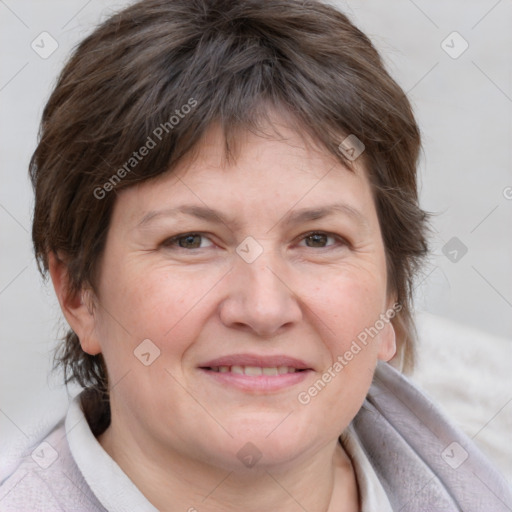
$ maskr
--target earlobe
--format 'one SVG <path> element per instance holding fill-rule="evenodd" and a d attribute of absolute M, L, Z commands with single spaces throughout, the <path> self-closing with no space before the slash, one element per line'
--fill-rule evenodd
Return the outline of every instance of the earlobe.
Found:
<path fill-rule="evenodd" d="M 386 325 L 380 336 L 378 358 L 384 361 L 388 361 L 392 359 L 396 352 L 396 333 L 391 321 L 389 321 Z"/>
<path fill-rule="evenodd" d="M 69 325 L 78 337 L 83 350 L 91 355 L 95 355 L 101 352 L 101 348 L 97 338 L 95 328 L 96 322 L 93 299 L 90 290 L 86 289 L 73 293 L 69 290 L 69 279 L 68 268 L 63 258 L 52 252 L 48 254 L 49 264 L 49 270 L 53 285 L 62 311 Z"/>

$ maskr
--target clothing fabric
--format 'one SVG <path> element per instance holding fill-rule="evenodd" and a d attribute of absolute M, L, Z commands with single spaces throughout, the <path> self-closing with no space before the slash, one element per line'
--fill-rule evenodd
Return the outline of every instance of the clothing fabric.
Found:
<path fill-rule="evenodd" d="M 377 474 L 371 464 L 352 425 L 351 425 L 340 435 L 340 441 L 351 460 L 356 475 L 356 479 L 359 490 L 360 506 L 360 512 L 394 512 L 386 492 Z"/>
<path fill-rule="evenodd" d="M 360 494 L 362 512 L 452 512 L 462 510 L 466 512 L 504 512 L 512 510 L 512 492 L 503 479 L 466 436 L 450 425 L 428 399 L 403 376 L 387 364 L 378 364 L 373 384 L 361 409 L 352 423 L 339 438 L 353 463 Z M 71 402 L 67 415 L 48 436 L 35 442 L 27 454 L 21 458 L 18 467 L 0 486 L 0 512 L 25 511 L 79 511 L 86 512 L 157 511 L 101 446 L 91 431 L 77 397 Z"/>
<path fill-rule="evenodd" d="M 388 364 L 380 363 L 376 371 L 371 388 L 361 409 L 353 420 L 353 426 L 358 435 L 371 463 L 384 487 L 394 510 L 405 512 L 450 512 L 454 511 L 473 512 L 512 512 L 512 490 L 505 480 L 467 436 L 449 422 L 423 393 L 406 378 Z"/>

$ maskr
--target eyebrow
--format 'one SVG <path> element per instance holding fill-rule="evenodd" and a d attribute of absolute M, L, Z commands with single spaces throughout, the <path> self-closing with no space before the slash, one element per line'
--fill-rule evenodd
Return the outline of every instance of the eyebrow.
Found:
<path fill-rule="evenodd" d="M 357 209 L 345 203 L 337 203 L 316 208 L 307 208 L 295 209 L 283 217 L 281 221 L 286 225 L 294 225 L 327 217 L 340 213 L 348 217 L 360 225 L 366 227 L 368 226 L 368 222 L 365 216 Z"/>
<path fill-rule="evenodd" d="M 151 211 L 146 213 L 137 225 L 137 229 L 143 229 L 148 226 L 151 222 L 163 217 L 175 217 L 181 215 L 187 215 L 211 222 L 217 224 L 223 224 L 233 230 L 240 230 L 240 222 L 233 217 L 229 217 L 217 210 L 205 206 L 193 205 L 183 205 L 175 208 Z M 368 222 L 365 216 L 357 209 L 347 204 L 341 203 L 337 203 L 316 208 L 309 208 L 293 209 L 282 217 L 269 231 L 273 229 L 277 224 L 282 223 L 287 226 L 293 226 L 298 224 L 321 219 L 335 214 L 340 213 L 350 218 L 362 227 L 368 227 Z"/>
<path fill-rule="evenodd" d="M 187 215 L 218 224 L 224 224 L 228 226 L 232 226 L 236 229 L 240 224 L 234 219 L 230 219 L 221 212 L 205 206 L 193 205 L 183 205 L 175 208 L 147 212 L 138 224 L 136 228 L 143 228 L 153 221 L 163 217 L 175 217 L 181 215 Z"/>

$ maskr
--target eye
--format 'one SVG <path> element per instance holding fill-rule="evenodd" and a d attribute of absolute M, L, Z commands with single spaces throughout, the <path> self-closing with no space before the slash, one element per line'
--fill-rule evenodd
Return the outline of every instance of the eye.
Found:
<path fill-rule="evenodd" d="M 324 248 L 336 245 L 336 242 L 346 245 L 346 243 L 343 239 L 338 236 L 327 233 L 321 232 L 310 232 L 303 236 L 301 240 L 305 242 L 307 247 L 314 248 Z M 330 239 L 334 243 L 328 243 Z"/>
<path fill-rule="evenodd" d="M 164 241 L 162 245 L 169 248 L 198 249 L 208 247 L 213 245 L 210 240 L 210 243 L 206 245 L 203 244 L 204 241 L 208 241 L 209 239 L 203 235 L 199 233 L 187 233 L 183 234 L 179 234 Z"/>

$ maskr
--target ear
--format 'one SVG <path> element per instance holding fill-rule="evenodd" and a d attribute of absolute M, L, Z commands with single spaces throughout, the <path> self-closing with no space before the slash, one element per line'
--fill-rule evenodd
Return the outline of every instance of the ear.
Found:
<path fill-rule="evenodd" d="M 379 359 L 384 361 L 388 361 L 395 355 L 396 351 L 396 336 L 394 328 L 390 320 L 386 325 L 383 331 L 380 333 L 378 357 Z"/>
<path fill-rule="evenodd" d="M 52 252 L 48 254 L 49 260 L 49 271 L 58 300 L 62 311 L 69 325 L 79 338 L 82 349 L 87 353 L 95 355 L 101 352 L 101 348 L 96 336 L 96 332 L 95 328 L 96 324 L 95 311 L 92 292 L 88 289 L 72 294 L 69 290 L 69 278 L 68 269 L 64 259 Z"/>
<path fill-rule="evenodd" d="M 388 319 L 383 330 L 381 332 L 379 338 L 379 345 L 378 358 L 384 361 L 388 361 L 393 358 L 396 353 L 396 333 L 393 325 L 391 321 L 391 317 L 388 316 Z M 392 311 L 394 312 L 394 308 L 388 308 L 386 313 Z"/>

